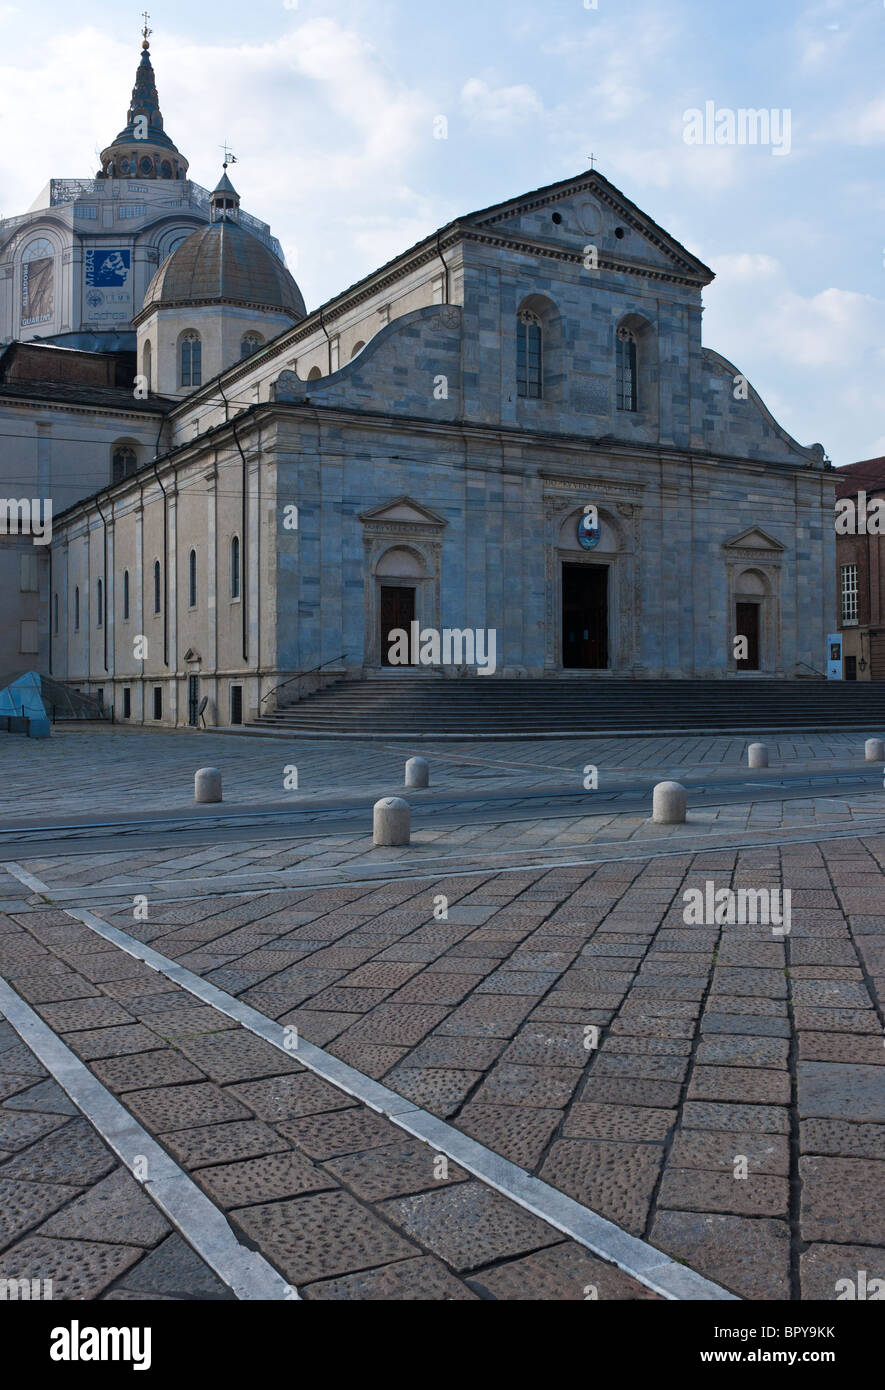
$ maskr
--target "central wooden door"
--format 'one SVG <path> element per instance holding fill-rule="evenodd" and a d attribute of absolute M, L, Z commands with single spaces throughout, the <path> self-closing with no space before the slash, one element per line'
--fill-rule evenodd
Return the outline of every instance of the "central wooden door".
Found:
<path fill-rule="evenodd" d="M 737 670 L 759 670 L 760 605 L 752 602 L 737 602 L 736 607 L 736 636 L 746 638 L 747 648 L 747 658 L 736 660 Z"/>
<path fill-rule="evenodd" d="M 415 604 L 416 590 L 411 587 L 382 586 L 380 597 L 380 645 L 382 665 L 387 666 L 391 665 L 389 657 L 392 640 L 390 634 L 397 630 L 404 630 L 410 637 L 410 625 L 415 619 Z"/>
<path fill-rule="evenodd" d="M 609 666 L 608 637 L 608 567 L 564 564 L 562 580 L 562 638 L 563 668 L 570 669 L 603 670 Z"/>

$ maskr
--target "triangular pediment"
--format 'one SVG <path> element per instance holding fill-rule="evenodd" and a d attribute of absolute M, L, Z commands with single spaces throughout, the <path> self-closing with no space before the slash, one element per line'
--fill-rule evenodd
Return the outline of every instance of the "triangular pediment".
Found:
<path fill-rule="evenodd" d="M 404 495 L 388 503 L 360 514 L 360 521 L 374 523 L 387 522 L 438 527 L 448 525 L 445 519 L 408 496 Z"/>
<path fill-rule="evenodd" d="M 759 527 L 751 527 L 734 538 L 724 543 L 724 548 L 740 550 L 770 550 L 777 553 L 785 552 L 786 547 Z"/>
<path fill-rule="evenodd" d="M 549 186 L 472 214 L 463 223 L 514 239 L 518 238 L 577 253 L 590 244 L 597 246 L 601 259 L 632 263 L 708 285 L 715 274 L 600 174 L 591 170 L 584 175 Z"/>

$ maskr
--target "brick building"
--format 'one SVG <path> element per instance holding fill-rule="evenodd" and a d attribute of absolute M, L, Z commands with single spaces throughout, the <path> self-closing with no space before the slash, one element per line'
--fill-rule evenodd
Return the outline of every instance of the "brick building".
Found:
<path fill-rule="evenodd" d="M 885 512 L 885 457 L 860 462 L 838 470 L 837 500 L 852 499 L 855 505 L 855 513 L 860 519 L 854 534 L 837 534 L 836 538 L 839 627 L 843 637 L 843 665 L 845 680 L 885 680 L 885 527 L 875 526 L 875 534 L 863 529 L 865 517 L 868 527 L 879 507 L 873 505 L 880 499 Z"/>

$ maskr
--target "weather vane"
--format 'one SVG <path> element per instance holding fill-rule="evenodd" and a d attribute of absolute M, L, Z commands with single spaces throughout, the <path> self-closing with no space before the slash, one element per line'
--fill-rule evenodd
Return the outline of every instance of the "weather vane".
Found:
<path fill-rule="evenodd" d="M 150 15 L 146 10 L 142 16 L 144 20 L 143 37 L 146 45 L 150 37 L 153 31 L 149 26 Z"/>
<path fill-rule="evenodd" d="M 226 170 L 229 165 L 238 162 L 236 156 L 230 151 L 229 143 L 225 141 L 221 147 L 224 151 L 224 159 L 223 168 Z"/>

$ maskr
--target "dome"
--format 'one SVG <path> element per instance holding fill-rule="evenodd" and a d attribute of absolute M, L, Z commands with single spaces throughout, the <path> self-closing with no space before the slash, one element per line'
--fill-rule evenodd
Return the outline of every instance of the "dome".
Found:
<path fill-rule="evenodd" d="M 306 316 L 304 300 L 294 279 L 282 263 L 256 236 L 228 217 L 223 217 L 194 232 L 176 247 L 161 265 L 150 283 L 143 304 L 142 313 L 154 307 L 178 305 L 205 305 L 224 302 L 284 313 L 298 321 Z"/>

